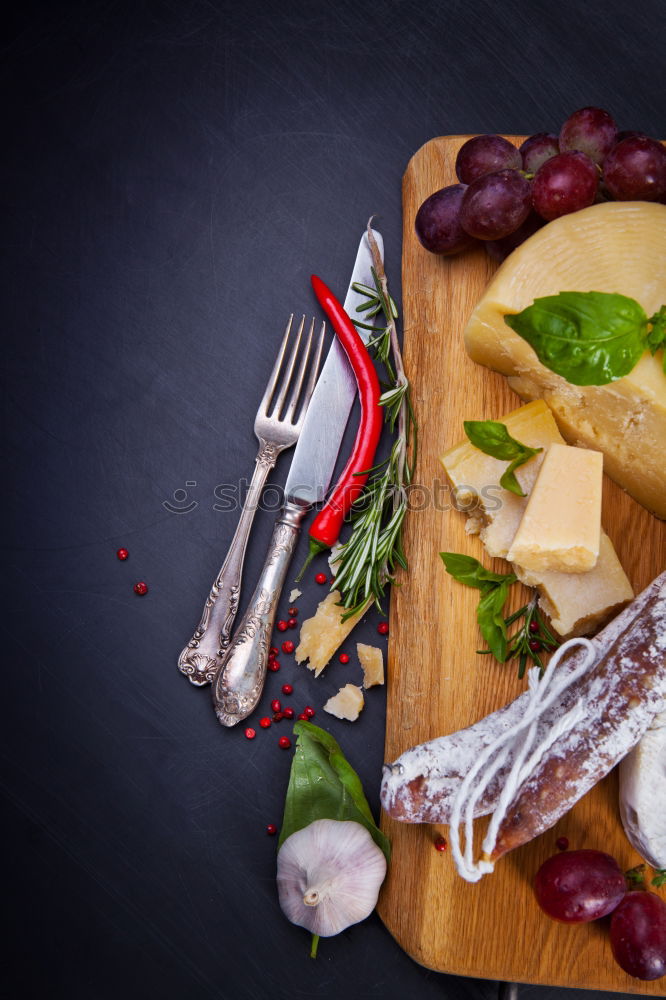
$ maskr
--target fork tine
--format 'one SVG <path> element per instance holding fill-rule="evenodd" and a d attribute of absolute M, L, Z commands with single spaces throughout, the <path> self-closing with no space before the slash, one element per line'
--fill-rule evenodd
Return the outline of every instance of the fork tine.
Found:
<path fill-rule="evenodd" d="M 311 350 L 315 321 L 313 317 L 310 327 L 307 341 L 301 359 L 295 383 L 292 389 L 290 399 L 285 412 L 285 418 L 292 422 L 297 408 L 306 371 Z"/>
<path fill-rule="evenodd" d="M 290 335 L 293 319 L 293 312 L 289 318 L 280 348 L 264 394 L 259 405 L 259 412 L 266 412 L 276 388 L 287 347 Z"/>
<path fill-rule="evenodd" d="M 310 374 L 303 398 L 299 418 L 296 424 L 297 430 L 301 429 L 310 400 L 315 387 L 319 371 L 324 344 L 324 340 L 326 325 L 323 321 L 319 336 L 314 359 L 311 367 Z"/>
<path fill-rule="evenodd" d="M 305 316 L 303 316 L 298 329 L 295 342 L 292 346 L 286 373 L 282 379 L 280 391 L 271 406 L 271 417 L 274 419 L 280 419 L 280 415 L 283 409 L 286 397 L 292 378 L 300 346 L 305 320 Z"/>

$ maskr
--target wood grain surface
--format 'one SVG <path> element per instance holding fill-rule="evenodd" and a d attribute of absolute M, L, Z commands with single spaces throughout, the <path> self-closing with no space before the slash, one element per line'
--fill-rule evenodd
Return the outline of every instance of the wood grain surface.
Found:
<path fill-rule="evenodd" d="M 464 552 L 488 562 L 478 539 L 464 534 L 465 515 L 447 507 L 448 494 L 439 456 L 462 437 L 462 420 L 496 418 L 521 403 L 503 377 L 471 362 L 464 351 L 461 331 L 495 268 L 483 250 L 448 259 L 430 255 L 418 245 L 412 225 L 418 206 L 431 192 L 454 181 L 454 158 L 466 135 L 431 140 L 411 159 L 403 180 L 404 241 L 403 246 L 404 353 L 420 429 L 420 452 L 416 482 L 424 487 L 422 497 L 415 493 L 406 531 L 406 548 L 410 569 L 392 595 L 388 668 L 388 704 L 385 760 L 391 761 L 412 745 L 467 726 L 517 696 L 523 689 L 515 662 L 504 665 L 474 654 L 480 643 L 474 617 L 478 594 L 446 575 L 438 553 L 444 550 Z M 449 835 L 446 827 L 400 824 L 383 815 L 381 825 L 393 843 L 393 861 L 378 907 L 380 916 L 400 945 L 419 963 L 439 971 L 501 980 L 603 989 L 666 997 L 666 980 L 645 984 L 624 974 L 611 957 L 607 920 L 573 927 L 557 923 L 540 913 L 530 883 L 541 862 L 556 850 L 556 838 L 566 835 L 572 848 L 600 848 L 614 854 L 625 869 L 641 861 L 624 836 L 618 813 L 617 776 L 612 773 L 550 831 L 499 861 L 495 873 L 473 886 L 457 876 L 450 854 L 433 849 L 437 834 Z M 665 567 L 666 527 L 605 477 L 602 520 L 637 593 Z M 503 560 L 496 560 L 497 570 L 507 569 Z"/>

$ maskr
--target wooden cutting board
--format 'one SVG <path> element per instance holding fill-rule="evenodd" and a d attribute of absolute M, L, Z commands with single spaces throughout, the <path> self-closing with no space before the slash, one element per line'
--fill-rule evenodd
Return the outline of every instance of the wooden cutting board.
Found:
<path fill-rule="evenodd" d="M 474 654 L 480 643 L 474 619 L 478 593 L 446 575 L 438 553 L 445 550 L 463 552 L 489 562 L 478 539 L 464 534 L 465 515 L 447 508 L 446 478 L 437 457 L 462 437 L 462 420 L 497 418 L 521 403 L 503 377 L 471 362 L 464 351 L 461 331 L 496 267 L 482 250 L 443 259 L 421 249 L 412 226 L 419 205 L 430 193 L 454 181 L 454 157 L 467 136 L 448 136 L 429 141 L 410 161 L 403 182 L 404 239 L 403 250 L 404 355 L 419 426 L 419 455 L 416 482 L 424 487 L 423 494 L 413 493 L 405 540 L 410 570 L 392 592 L 388 665 L 388 699 L 385 759 L 390 762 L 412 745 L 467 726 L 516 697 L 524 688 L 514 661 L 504 665 Z M 617 776 L 612 773 L 550 831 L 499 861 L 495 872 L 473 886 L 457 876 L 450 854 L 437 851 L 432 844 L 438 833 L 448 837 L 448 827 L 400 824 L 383 815 L 382 827 L 392 840 L 393 858 L 377 910 L 400 946 L 420 964 L 435 970 L 476 977 L 666 996 L 666 979 L 645 984 L 624 974 L 611 957 L 607 921 L 575 926 L 557 924 L 539 911 L 530 883 L 541 862 L 556 851 L 556 838 L 566 835 L 572 848 L 599 848 L 614 854 L 625 870 L 641 860 L 625 838 L 618 814 Z M 666 564 L 666 524 L 657 520 L 608 479 L 604 484 L 603 521 L 636 592 L 646 586 Z M 495 569 L 506 571 L 506 564 L 497 559 Z"/>

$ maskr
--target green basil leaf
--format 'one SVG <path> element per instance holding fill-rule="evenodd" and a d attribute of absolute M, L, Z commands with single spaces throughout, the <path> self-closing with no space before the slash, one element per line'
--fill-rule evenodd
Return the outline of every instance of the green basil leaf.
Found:
<path fill-rule="evenodd" d="M 557 295 L 540 298 L 520 313 L 504 316 L 505 322 L 532 346 L 542 364 L 575 385 L 604 385 L 629 373 L 645 351 L 648 321 L 645 312 L 635 300 L 618 293 L 586 292 L 561 292 Z"/>
<path fill-rule="evenodd" d="M 477 610 L 477 620 L 480 630 L 492 653 L 499 662 L 505 662 L 507 658 L 507 627 L 503 611 L 509 592 L 511 582 L 507 579 L 481 597 Z"/>
<path fill-rule="evenodd" d="M 663 365 L 664 372 L 666 373 L 666 305 L 662 305 L 659 311 L 650 318 L 648 322 L 652 325 L 647 337 L 647 344 L 653 356 L 659 348 L 664 348 Z"/>
<path fill-rule="evenodd" d="M 506 581 L 510 583 L 515 582 L 517 578 L 513 573 L 507 574 L 495 573 L 484 568 L 480 562 L 472 557 L 457 553 L 443 552 L 440 555 L 444 563 L 447 572 L 460 582 L 468 586 L 474 587 L 484 592 L 494 589 L 494 585 L 500 584 Z"/>
<path fill-rule="evenodd" d="M 505 489 L 519 496 L 525 496 L 515 475 L 515 470 L 544 449 L 525 445 L 513 438 L 509 433 L 506 425 L 498 421 L 487 420 L 485 421 L 464 421 L 464 430 L 471 443 L 484 453 L 499 460 L 506 460 L 511 462 L 510 466 L 503 474 L 500 480 L 500 485 Z"/>
<path fill-rule="evenodd" d="M 309 722 L 299 721 L 293 726 L 297 742 L 292 762 L 279 841 L 279 846 L 293 833 L 320 819 L 351 820 L 359 823 L 366 828 L 389 861 L 390 857 L 390 841 L 377 827 L 363 790 L 360 778 L 345 758 L 338 743 L 328 732 Z"/>
<path fill-rule="evenodd" d="M 526 495 L 522 489 L 515 475 L 515 469 L 522 465 L 528 459 L 516 458 L 510 464 L 500 478 L 500 486 L 506 490 L 511 492 L 518 496 L 524 497 Z"/>

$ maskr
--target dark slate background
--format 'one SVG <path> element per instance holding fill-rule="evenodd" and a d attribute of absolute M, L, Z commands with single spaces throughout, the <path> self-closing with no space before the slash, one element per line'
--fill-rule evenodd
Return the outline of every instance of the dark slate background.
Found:
<path fill-rule="evenodd" d="M 265 823 L 279 822 L 291 755 L 276 748 L 286 723 L 247 743 L 241 730 L 223 731 L 214 720 L 207 692 L 193 689 L 174 667 L 235 528 L 236 513 L 214 511 L 214 488 L 250 477 L 254 455 L 253 417 L 286 316 L 315 308 L 306 279 L 314 269 L 342 294 L 368 215 L 378 212 L 393 292 L 399 298 L 401 230 L 400 180 L 412 152 L 435 134 L 488 131 L 529 132 L 557 127 L 570 111 L 587 103 L 608 106 L 622 127 L 666 133 L 666 94 L 658 82 L 665 28 L 663 3 L 442 0 L 260 2 L 91 0 L 85 3 L 22 4 L 2 26 L 3 137 L 1 166 L 4 408 L 4 690 L 2 773 L 6 929 L 2 996 L 99 1000 L 332 997 L 495 997 L 497 984 L 436 974 L 419 967 L 401 951 L 376 917 L 323 944 L 316 964 L 309 959 L 307 934 L 282 918 L 274 892 L 275 841 L 264 834 Z M 357 726 L 324 717 L 360 772 L 375 809 L 383 743 L 384 692 L 374 689 Z M 281 673 L 270 678 L 269 696 L 286 680 L 295 680 L 294 705 L 321 704 L 348 676 L 339 664 L 315 681 L 285 656 Z M 274 518 L 264 511 L 257 518 L 246 572 L 249 579 L 257 572 Z M 558 1000 L 570 991 L 524 986 L 522 996 Z M 299 603 L 303 618 L 323 594 L 311 581 Z M 191 512 L 171 514 L 163 505 L 175 496 Z M 357 636 L 377 640 L 374 614 Z M 151 592 L 138 599 L 131 587 L 145 578 Z M 114 555 L 121 544 L 132 553 L 124 565 Z M 273 480 L 285 481 L 284 459 Z"/>

